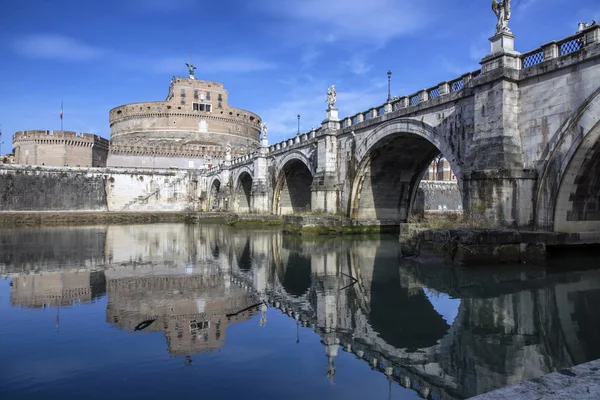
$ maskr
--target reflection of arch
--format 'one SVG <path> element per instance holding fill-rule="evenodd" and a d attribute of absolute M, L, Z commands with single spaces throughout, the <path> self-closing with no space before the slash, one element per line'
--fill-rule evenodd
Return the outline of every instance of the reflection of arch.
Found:
<path fill-rule="evenodd" d="M 288 294 L 295 296 L 301 296 L 308 291 L 311 285 L 311 262 L 310 258 L 303 257 L 299 254 L 295 252 L 289 254 L 289 260 L 285 270 L 284 278 L 281 284 Z"/>
<path fill-rule="evenodd" d="M 430 126 L 421 122 L 410 119 L 399 119 L 379 126 L 360 143 L 355 153 L 355 157 L 359 164 L 351 187 L 347 214 L 352 218 L 384 220 L 396 223 L 407 219 L 411 211 L 417 189 L 425 171 L 440 152 L 449 163 L 460 185 L 462 181 L 462 172 L 460 165 L 447 141 Z"/>
<path fill-rule="evenodd" d="M 306 156 L 299 152 L 295 152 L 283 158 L 278 165 L 278 169 L 277 179 L 273 194 L 273 213 L 278 215 L 283 214 L 288 214 L 311 211 L 311 198 L 312 194 L 311 189 L 314 171 L 310 162 Z"/>
<path fill-rule="evenodd" d="M 234 210 L 238 212 L 248 213 L 252 210 L 251 203 L 251 195 L 253 179 L 250 170 L 246 167 L 245 167 L 237 173 L 234 182 L 236 182 L 235 187 L 234 194 Z"/>
<path fill-rule="evenodd" d="M 600 206 L 600 176 L 598 160 L 600 156 L 600 89 L 598 89 L 575 111 L 568 118 L 554 135 L 543 153 L 535 201 L 535 223 L 537 227 L 558 231 L 600 231 L 600 212 L 587 209 L 588 204 L 596 207 Z"/>

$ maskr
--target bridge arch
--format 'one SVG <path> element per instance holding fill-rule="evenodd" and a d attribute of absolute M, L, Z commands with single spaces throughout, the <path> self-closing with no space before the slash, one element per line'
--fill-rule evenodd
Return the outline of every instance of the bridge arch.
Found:
<path fill-rule="evenodd" d="M 458 181 L 460 188 L 462 184 L 462 168 L 457 156 L 445 138 L 429 125 L 413 119 L 401 118 L 380 125 L 371 132 L 358 144 L 354 156 L 358 166 L 351 185 L 348 208 L 348 215 L 352 218 L 377 220 L 383 223 L 397 223 L 406 220 L 410 214 L 417 189 L 425 171 L 435 157 L 441 153 L 449 163 Z"/>
<path fill-rule="evenodd" d="M 216 176 L 211 179 L 209 186 L 208 205 L 209 211 L 216 211 L 220 210 L 222 206 L 221 201 L 222 197 L 222 193 L 223 187 L 222 189 L 221 177 Z"/>
<path fill-rule="evenodd" d="M 244 166 L 237 171 L 234 177 L 233 207 L 235 212 L 246 213 L 251 212 L 252 208 L 251 199 L 253 179 L 253 173 L 249 167 Z"/>
<path fill-rule="evenodd" d="M 304 153 L 297 151 L 293 151 L 284 157 L 277 163 L 276 174 L 276 180 L 273 193 L 273 214 L 279 215 L 299 213 L 304 212 L 311 211 L 312 203 L 312 193 L 311 188 L 313 179 L 315 172 L 310 160 Z"/>
<path fill-rule="evenodd" d="M 576 110 L 568 118 L 554 135 L 542 154 L 535 203 L 535 225 L 539 228 L 561 232 L 593 232 L 600 233 L 600 87 Z"/>

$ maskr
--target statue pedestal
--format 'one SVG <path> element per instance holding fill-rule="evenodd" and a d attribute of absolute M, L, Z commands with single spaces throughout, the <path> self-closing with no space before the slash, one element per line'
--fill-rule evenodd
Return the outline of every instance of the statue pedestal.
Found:
<path fill-rule="evenodd" d="M 327 111 L 327 115 L 326 119 L 322 123 L 322 129 L 320 133 L 328 132 L 332 132 L 340 128 L 340 120 L 338 114 L 338 109 L 334 108 L 328 108 Z"/>
<path fill-rule="evenodd" d="M 515 35 L 509 32 L 504 32 L 497 34 L 489 39 L 491 43 L 491 54 L 502 51 L 514 51 L 514 41 Z"/>
<path fill-rule="evenodd" d="M 491 53 L 483 58 L 480 63 L 482 66 L 482 73 L 486 73 L 499 68 L 521 69 L 521 63 L 520 54 L 514 50 L 514 41 L 515 35 L 509 32 L 502 32 L 490 38 L 491 46 Z"/>
<path fill-rule="evenodd" d="M 337 108 L 329 108 L 327 111 L 327 116 L 325 121 L 339 121 L 338 110 Z"/>

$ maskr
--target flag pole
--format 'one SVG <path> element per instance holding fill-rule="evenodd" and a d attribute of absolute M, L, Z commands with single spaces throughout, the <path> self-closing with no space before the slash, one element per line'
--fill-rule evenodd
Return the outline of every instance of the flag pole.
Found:
<path fill-rule="evenodd" d="M 63 101 L 61 101 L 60 120 L 61 118 L 61 131 L 63 131 Z"/>

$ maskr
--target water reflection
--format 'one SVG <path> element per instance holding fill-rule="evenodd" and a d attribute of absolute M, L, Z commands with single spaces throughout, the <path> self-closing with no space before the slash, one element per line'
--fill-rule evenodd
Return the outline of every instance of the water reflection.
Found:
<path fill-rule="evenodd" d="M 443 399 L 464 398 L 600 357 L 600 317 L 593 308 L 600 300 L 600 272 L 594 271 L 549 274 L 544 270 L 503 269 L 482 271 L 408 265 L 400 261 L 395 237 L 325 238 L 302 240 L 272 231 L 231 230 L 222 226 L 156 225 L 32 229 L 0 231 L 0 273 L 11 278 L 10 305 L 31 308 L 63 307 L 94 301 L 106 295 L 106 322 L 121 330 L 135 332 L 163 332 L 168 353 L 189 366 L 193 360 L 227 346 L 227 331 L 235 324 L 257 318 L 259 326 L 268 327 L 267 306 L 296 321 L 296 328 L 311 327 L 318 336 L 326 358 L 324 374 L 335 383 L 340 352 L 353 353 L 357 363 L 366 363 L 375 371 L 424 398 Z"/>

